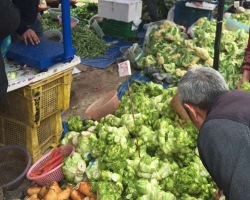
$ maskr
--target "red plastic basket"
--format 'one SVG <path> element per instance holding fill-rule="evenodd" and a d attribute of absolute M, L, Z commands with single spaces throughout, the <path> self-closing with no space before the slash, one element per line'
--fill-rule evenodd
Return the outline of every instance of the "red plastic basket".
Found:
<path fill-rule="evenodd" d="M 112 90 L 104 94 L 98 99 L 91 104 L 86 110 L 85 113 L 93 119 L 97 121 L 98 121 L 103 117 L 104 117 L 109 114 L 113 114 L 115 111 L 119 106 L 119 102 L 116 90 Z"/>
<path fill-rule="evenodd" d="M 39 176 L 34 177 L 30 177 L 30 173 L 37 169 L 41 166 L 46 162 L 47 162 L 52 151 L 49 152 L 42 157 L 36 162 L 31 166 L 26 175 L 26 177 L 30 180 L 31 180 L 35 181 L 38 185 L 43 186 L 53 181 L 59 182 L 60 181 L 64 178 L 64 175 L 61 168 L 63 165 L 63 163 L 58 166 L 52 170 L 46 173 Z M 70 156 L 74 151 L 75 153 L 75 147 L 72 145 L 64 145 L 60 147 L 60 152 L 66 157 Z"/>

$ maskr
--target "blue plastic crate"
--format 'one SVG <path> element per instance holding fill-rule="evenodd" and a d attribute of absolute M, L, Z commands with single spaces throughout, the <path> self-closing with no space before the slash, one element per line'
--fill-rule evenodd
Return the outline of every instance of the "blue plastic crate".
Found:
<path fill-rule="evenodd" d="M 212 17 L 212 12 L 211 10 L 207 10 L 195 8 L 185 6 L 186 2 L 187 1 L 179 1 L 174 4 L 174 22 L 179 25 L 187 26 L 189 27 L 201 18 L 203 17 L 207 17 L 210 21 Z"/>

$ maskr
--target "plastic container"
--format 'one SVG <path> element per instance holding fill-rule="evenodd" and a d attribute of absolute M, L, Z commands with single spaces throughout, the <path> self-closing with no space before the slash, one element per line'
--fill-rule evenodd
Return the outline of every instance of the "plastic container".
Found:
<path fill-rule="evenodd" d="M 40 125 L 41 120 L 42 120 L 61 110 L 66 110 L 69 108 L 70 94 L 72 79 L 72 75 L 73 67 L 62 71 L 41 80 L 33 83 L 24 87 L 17 89 L 7 93 L 6 100 L 4 104 L 0 104 L 0 110 L 1 110 L 13 119 L 17 120 L 24 123 L 29 126 L 36 127 Z"/>
<path fill-rule="evenodd" d="M 249 30 L 250 27 L 247 25 L 237 21 L 238 20 L 231 19 L 233 18 L 228 17 L 227 19 L 226 17 L 226 23 L 225 25 L 227 30 L 232 31 L 236 31 L 240 29 L 242 29 L 246 32 L 247 32 L 248 34 Z"/>
<path fill-rule="evenodd" d="M 58 15 L 61 15 L 62 13 L 62 12 L 60 8 L 49 8 L 48 10 L 49 14 L 52 19 L 57 19 Z"/>
<path fill-rule="evenodd" d="M 112 90 L 104 94 L 98 99 L 91 104 L 86 110 L 85 112 L 88 116 L 97 121 L 109 114 L 113 114 L 115 111 L 119 106 L 119 102 L 116 90 Z"/>
<path fill-rule="evenodd" d="M 43 186 L 53 181 L 59 182 L 60 181 L 64 178 L 64 175 L 61 168 L 63 165 L 63 163 L 59 165 L 55 168 L 48 172 L 39 176 L 31 177 L 30 178 L 30 173 L 35 170 L 37 169 L 50 159 L 49 158 L 49 157 L 52 152 L 51 150 L 50 152 L 46 154 L 42 157 L 36 162 L 31 166 L 26 175 L 26 177 L 30 180 L 31 180 L 35 181 L 38 185 Z M 72 145 L 64 145 L 60 147 L 60 152 L 64 154 L 65 158 L 66 157 L 70 156 L 74 151 L 75 153 L 75 147 Z"/>
<path fill-rule="evenodd" d="M 71 16 L 70 18 L 71 22 L 71 28 L 74 28 L 79 22 L 80 21 L 76 18 Z M 57 15 L 59 16 L 57 17 L 60 25 L 62 25 L 62 16 L 61 15 Z"/>
<path fill-rule="evenodd" d="M 123 46 L 119 48 L 120 52 L 123 54 L 132 46 Z"/>
<path fill-rule="evenodd" d="M 130 22 L 137 19 L 140 19 L 142 15 L 142 1 L 140 0 L 99 0 L 98 3 L 98 14 L 101 18 L 102 17 L 109 19 L 112 19 L 124 22 Z"/>
<path fill-rule="evenodd" d="M 133 23 L 134 22 L 126 22 L 118 21 L 110 19 L 105 19 L 104 17 L 102 25 L 102 29 L 105 35 L 108 36 L 123 39 L 127 39 L 133 37 L 137 37 L 138 35 L 138 27 L 134 26 Z"/>
<path fill-rule="evenodd" d="M 207 10 L 195 8 L 185 6 L 186 2 L 187 1 L 179 1 L 174 3 L 174 21 L 176 24 L 185 26 L 189 27 L 201 18 L 203 17 L 207 17 L 210 21 L 212 17 L 212 12 L 211 10 Z"/>
<path fill-rule="evenodd" d="M 3 58 L 4 57 L 9 48 L 9 47 L 11 43 L 11 37 L 9 36 L 7 36 L 4 40 L 0 41 L 0 46 L 2 54 Z"/>
<path fill-rule="evenodd" d="M 6 117 L 0 114 L 0 145 L 20 145 L 24 147 L 29 151 L 31 155 L 32 163 L 39 159 L 49 148 L 57 146 L 60 143 L 61 137 L 63 131 L 61 113 L 59 110 L 58 112 L 43 120 L 41 122 L 39 126 L 34 128 L 27 125 L 11 118 L 12 117 Z"/>
<path fill-rule="evenodd" d="M 57 30 L 53 30 L 52 28 L 52 30 L 48 30 L 43 33 L 45 38 L 58 42 L 63 42 L 63 36 L 61 32 Z"/>
<path fill-rule="evenodd" d="M 13 190 L 19 186 L 22 183 L 29 168 L 31 163 L 31 156 L 28 150 L 22 146 L 16 145 L 5 145 L 7 146 L 0 147 L 0 159 L 1 163 L 0 168 L 0 188 L 2 188 L 8 190 Z"/>

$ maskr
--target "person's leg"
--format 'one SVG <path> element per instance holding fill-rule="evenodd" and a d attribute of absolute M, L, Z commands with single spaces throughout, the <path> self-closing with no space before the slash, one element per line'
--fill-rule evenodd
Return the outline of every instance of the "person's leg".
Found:
<path fill-rule="evenodd" d="M 156 1 L 154 0 L 144 0 L 145 3 L 147 7 L 147 11 L 148 10 L 151 21 L 153 22 L 158 20 L 157 8 Z"/>
<path fill-rule="evenodd" d="M 24 39 L 17 33 L 15 32 L 11 34 L 11 43 L 14 43 L 22 41 Z"/>

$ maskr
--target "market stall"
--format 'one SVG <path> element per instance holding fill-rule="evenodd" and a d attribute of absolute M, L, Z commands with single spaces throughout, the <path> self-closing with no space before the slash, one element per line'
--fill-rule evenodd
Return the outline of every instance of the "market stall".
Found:
<path fill-rule="evenodd" d="M 248 32 L 240 27 L 230 31 L 228 25 L 228 19 L 218 20 L 221 26 L 218 30 L 216 21 L 212 20 L 210 11 L 201 12 L 198 19 L 189 18 L 188 24 L 177 23 L 177 21 L 161 20 L 148 25 L 142 45 L 126 43 L 121 43 L 128 48 L 122 55 L 122 59 L 132 59 L 126 56 L 133 52 L 132 60 L 135 73 L 129 78 L 117 89 L 103 95 L 85 111 L 90 118 L 84 120 L 79 116 L 70 116 L 62 128 L 62 122 L 60 118 L 60 111 L 68 108 L 69 104 L 70 82 L 72 78 L 72 67 L 81 61 L 77 55 L 68 63 L 59 63 L 51 67 L 45 72 L 36 74 L 35 71 L 18 71 L 17 78 L 9 84 L 9 93 L 14 95 L 3 109 L 7 112 L 14 112 L 15 117 L 9 121 L 6 117 L 2 117 L 2 125 L 6 120 L 10 124 L 19 120 L 17 129 L 24 134 L 29 142 L 28 148 L 32 155 L 32 164 L 26 172 L 26 178 L 35 185 L 29 185 L 24 192 L 26 199 L 51 199 L 55 200 L 68 199 L 76 200 L 81 199 L 101 199 L 147 199 L 151 200 L 160 199 L 198 199 L 209 200 L 214 199 L 216 185 L 202 164 L 197 151 L 197 131 L 186 114 L 184 118 L 176 107 L 176 86 L 179 80 L 187 70 L 199 65 L 212 68 L 216 62 L 219 71 L 223 76 L 231 89 L 235 89 L 237 83 L 241 77 L 241 66 L 248 37 Z M 134 22 L 140 18 L 141 13 L 137 12 L 130 16 L 135 18 L 127 19 L 129 10 L 124 9 L 124 1 L 103 1 L 102 5 L 105 9 L 99 12 L 104 26 L 100 26 L 105 34 L 125 42 L 128 37 L 138 34 L 139 28 L 132 28 Z M 107 45 L 106 41 L 99 38 L 92 30 L 78 24 L 72 31 L 72 35 L 77 34 L 75 44 L 80 43 L 80 34 L 73 31 L 80 30 L 86 46 L 92 43 L 95 48 L 86 47 L 79 45 L 75 50 L 84 58 L 92 56 L 99 60 L 114 42 Z M 122 3 L 122 10 L 126 13 L 107 12 L 108 8 L 117 11 L 118 4 Z M 142 10 L 141 3 L 137 0 L 135 4 L 131 4 L 132 10 L 137 9 Z M 44 141 L 45 129 L 53 130 L 54 134 L 50 134 Z M 129 30 L 125 35 L 119 30 L 120 26 Z M 6 71 L 17 69 L 10 64 Z M 216 61 L 214 55 L 219 53 L 220 61 Z M 189 7 L 187 10 L 193 13 L 196 8 Z M 183 5 L 177 5 L 180 10 L 185 9 Z M 22 132 L 27 125 L 31 127 Z M 53 150 L 46 151 L 51 145 Z M 231 20 L 238 17 L 231 15 Z M 130 51 L 135 46 L 137 51 Z M 60 30 L 57 22 L 55 28 Z M 21 113 L 29 113 L 26 117 Z M 182 22 L 181 17 L 175 17 Z M 23 77 L 24 72 L 28 73 Z"/>

